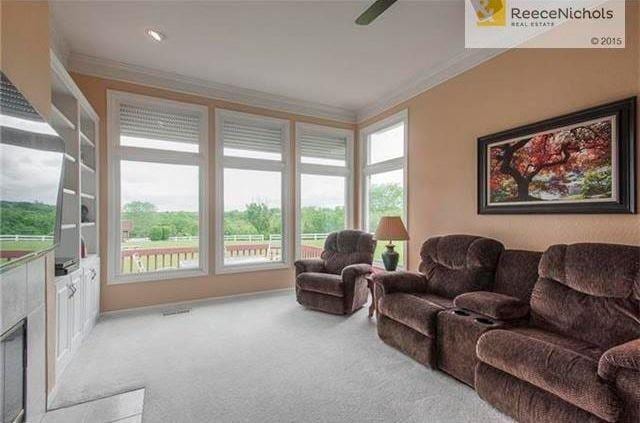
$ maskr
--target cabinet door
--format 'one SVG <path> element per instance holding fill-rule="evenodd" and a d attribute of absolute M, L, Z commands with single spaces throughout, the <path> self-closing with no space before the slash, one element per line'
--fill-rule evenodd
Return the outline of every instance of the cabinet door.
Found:
<path fill-rule="evenodd" d="M 95 267 L 89 267 L 84 269 L 85 304 L 85 318 L 84 322 L 85 326 L 85 330 L 89 330 L 89 329 L 93 324 L 95 320 L 96 314 L 96 304 L 95 299 L 96 295 L 95 290 L 95 281 L 97 273 Z"/>
<path fill-rule="evenodd" d="M 93 280 L 93 304 L 94 318 L 97 318 L 100 312 L 100 292 L 101 288 L 100 283 L 100 264 L 99 260 L 96 264 L 95 272 Z"/>
<path fill-rule="evenodd" d="M 76 272 L 72 277 L 72 284 L 75 289 L 71 298 L 73 311 L 72 326 L 72 345 L 80 342 L 82 336 L 84 325 L 83 326 L 84 318 L 84 305 L 83 301 L 84 289 L 84 285 L 82 279 L 82 272 Z"/>
<path fill-rule="evenodd" d="M 69 316 L 70 290 L 69 288 L 70 278 L 66 278 L 59 281 L 56 285 L 56 360 L 60 361 L 69 350 L 70 345 Z"/>

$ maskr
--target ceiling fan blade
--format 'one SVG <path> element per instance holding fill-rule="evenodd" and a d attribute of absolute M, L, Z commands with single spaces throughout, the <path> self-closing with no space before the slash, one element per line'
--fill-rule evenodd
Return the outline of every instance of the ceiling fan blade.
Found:
<path fill-rule="evenodd" d="M 355 23 L 359 25 L 368 25 L 398 0 L 377 0 L 366 10 L 356 19 Z"/>

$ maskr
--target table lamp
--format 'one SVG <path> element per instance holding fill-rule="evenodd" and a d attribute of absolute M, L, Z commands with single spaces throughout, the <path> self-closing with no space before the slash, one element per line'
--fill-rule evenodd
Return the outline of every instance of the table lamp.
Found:
<path fill-rule="evenodd" d="M 397 267 L 399 259 L 399 254 L 394 249 L 393 240 L 402 241 L 409 240 L 409 235 L 402 220 L 399 216 L 383 216 L 379 222 L 375 235 L 378 240 L 389 240 L 389 242 L 386 246 L 386 250 L 382 253 L 382 257 L 385 268 L 388 271 L 395 271 Z"/>

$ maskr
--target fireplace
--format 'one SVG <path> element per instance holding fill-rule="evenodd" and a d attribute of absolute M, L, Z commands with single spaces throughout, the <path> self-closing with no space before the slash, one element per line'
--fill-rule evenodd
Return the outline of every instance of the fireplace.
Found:
<path fill-rule="evenodd" d="M 20 423 L 24 421 L 25 415 L 26 377 L 26 352 L 27 346 L 26 339 L 26 319 L 24 319 L 0 336 L 0 423 Z"/>

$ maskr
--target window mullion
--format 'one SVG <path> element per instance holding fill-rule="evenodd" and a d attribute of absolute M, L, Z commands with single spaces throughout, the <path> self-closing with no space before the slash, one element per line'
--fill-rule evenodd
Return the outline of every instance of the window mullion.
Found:
<path fill-rule="evenodd" d="M 310 174 L 322 175 L 335 176 L 342 176 L 346 177 L 350 175 L 350 168 L 331 166 L 324 165 L 306 164 L 299 164 L 299 173 Z"/>
<path fill-rule="evenodd" d="M 230 156 L 225 156 L 222 160 L 223 167 L 228 168 L 232 168 L 250 170 L 280 171 L 284 171 L 285 167 L 284 162 L 280 161 L 265 160 L 259 159 L 234 157 Z"/>
<path fill-rule="evenodd" d="M 386 161 L 373 164 L 366 165 L 363 169 L 363 173 L 366 175 L 385 172 L 399 169 L 404 167 L 405 160 L 404 156 L 392 159 Z"/>
<path fill-rule="evenodd" d="M 122 160 L 140 161 L 173 164 L 196 165 L 200 165 L 203 161 L 202 155 L 198 153 L 192 153 L 168 151 L 133 147 L 119 146 L 114 153 L 116 155 Z"/>

